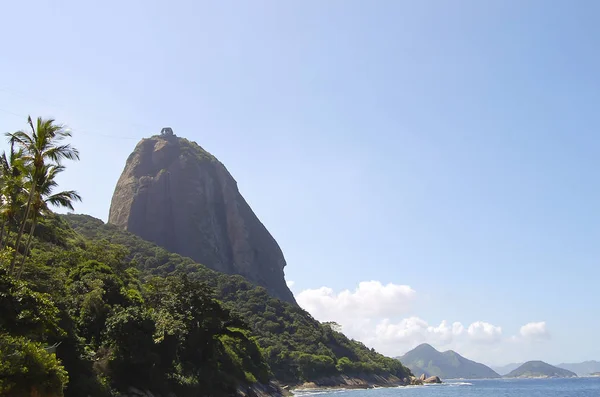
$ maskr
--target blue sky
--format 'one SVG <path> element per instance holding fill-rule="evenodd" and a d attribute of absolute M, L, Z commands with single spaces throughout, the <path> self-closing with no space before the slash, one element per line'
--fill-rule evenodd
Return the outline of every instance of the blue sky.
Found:
<path fill-rule="evenodd" d="M 244 196 L 280 244 L 287 258 L 286 277 L 302 304 L 320 319 L 338 319 L 348 333 L 388 354 L 401 354 L 422 340 L 442 349 L 454 348 L 484 362 L 497 364 L 534 358 L 554 362 L 599 359 L 597 302 L 600 298 L 600 191 L 597 172 L 600 155 L 599 3 L 592 1 L 438 1 L 310 1 L 296 2 L 104 1 L 98 7 L 75 1 L 10 2 L 1 6 L 0 125 L 4 132 L 23 128 L 26 114 L 54 117 L 72 127 L 83 160 L 69 167 L 61 186 L 78 189 L 84 198 L 77 210 L 106 220 L 113 190 L 127 157 L 139 139 L 170 125 L 176 134 L 192 139 L 217 156 L 234 175 Z M 354 313 L 353 299 L 374 304 L 372 312 Z"/>

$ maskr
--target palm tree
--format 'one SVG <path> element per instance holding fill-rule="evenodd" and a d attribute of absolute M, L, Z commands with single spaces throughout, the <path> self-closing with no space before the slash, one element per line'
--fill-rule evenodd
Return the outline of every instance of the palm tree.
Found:
<path fill-rule="evenodd" d="M 35 191 L 47 162 L 51 164 L 60 165 L 63 159 L 75 160 L 79 160 L 79 151 L 69 144 L 60 144 L 66 138 L 71 137 L 71 133 L 65 126 L 55 123 L 55 119 L 46 119 L 38 118 L 35 127 L 30 116 L 28 118 L 28 123 L 31 129 L 30 133 L 23 131 L 19 131 L 7 134 L 11 144 L 15 144 L 23 149 L 23 158 L 27 167 L 30 169 L 30 187 L 24 215 L 19 230 L 15 244 L 15 252 L 10 267 L 9 273 L 12 274 L 14 270 L 22 237 L 29 217 L 33 201 L 35 195 Z"/>
<path fill-rule="evenodd" d="M 20 213 L 25 202 L 24 173 L 24 166 L 22 156 L 22 150 L 15 151 L 14 145 L 11 145 L 10 151 L 8 157 L 4 151 L 0 157 L 0 198 L 1 202 L 0 209 L 0 216 L 2 219 L 2 223 L 0 227 L 0 248 L 4 247 L 4 234 L 6 229 L 6 241 L 8 241 L 11 223 L 17 226 L 17 216 Z"/>
<path fill-rule="evenodd" d="M 2 248 L 4 239 L 4 231 L 7 230 L 6 240 L 8 240 L 8 234 L 10 231 L 10 223 L 17 224 L 17 216 L 25 203 L 24 196 L 25 191 L 24 182 L 25 184 L 24 175 L 23 151 L 19 150 L 15 151 L 14 145 L 11 145 L 8 158 L 5 151 L 0 157 L 0 200 L 2 201 L 0 207 L 0 216 L 2 219 L 2 224 L 0 227 L 0 248 Z"/>
<path fill-rule="evenodd" d="M 49 205 L 68 208 L 73 210 L 73 201 L 81 201 L 80 195 L 75 191 L 65 191 L 53 194 L 52 193 L 57 186 L 56 177 L 59 173 L 65 170 L 65 167 L 61 165 L 45 165 L 40 171 L 37 179 L 38 183 L 35 189 L 34 197 L 32 201 L 31 212 L 31 226 L 28 238 L 18 274 L 16 279 L 20 279 L 32 239 L 39 217 L 49 214 L 51 212 Z"/>

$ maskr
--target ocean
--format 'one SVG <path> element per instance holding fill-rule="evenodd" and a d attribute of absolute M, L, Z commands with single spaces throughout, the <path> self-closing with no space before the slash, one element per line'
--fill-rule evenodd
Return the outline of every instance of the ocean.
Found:
<path fill-rule="evenodd" d="M 485 380 L 450 380 L 440 385 L 411 386 L 407 387 L 371 389 L 363 390 L 314 390 L 296 391 L 294 395 L 306 397 L 312 396 L 325 397 L 408 397 L 493 397 L 600 397 L 600 378 L 570 378 L 568 379 L 515 379 Z"/>

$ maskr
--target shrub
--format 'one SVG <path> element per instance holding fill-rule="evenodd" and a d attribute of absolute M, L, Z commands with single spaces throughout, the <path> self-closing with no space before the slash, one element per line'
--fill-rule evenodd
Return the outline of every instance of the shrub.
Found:
<path fill-rule="evenodd" d="M 67 373 L 53 352 L 49 353 L 40 343 L 33 342 L 23 337 L 15 337 L 4 334 L 0 336 L 0 395 L 16 397 L 28 397 L 37 394 L 52 397 L 61 397 L 68 381 Z"/>

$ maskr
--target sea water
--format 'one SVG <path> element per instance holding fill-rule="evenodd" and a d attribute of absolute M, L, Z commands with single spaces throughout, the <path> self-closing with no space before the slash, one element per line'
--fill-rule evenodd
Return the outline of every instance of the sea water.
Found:
<path fill-rule="evenodd" d="M 600 378 L 571 378 L 567 379 L 515 379 L 485 380 L 449 380 L 439 385 L 414 386 L 391 388 L 381 388 L 361 390 L 312 390 L 296 391 L 295 396 L 342 397 L 485 397 L 600 397 Z"/>

